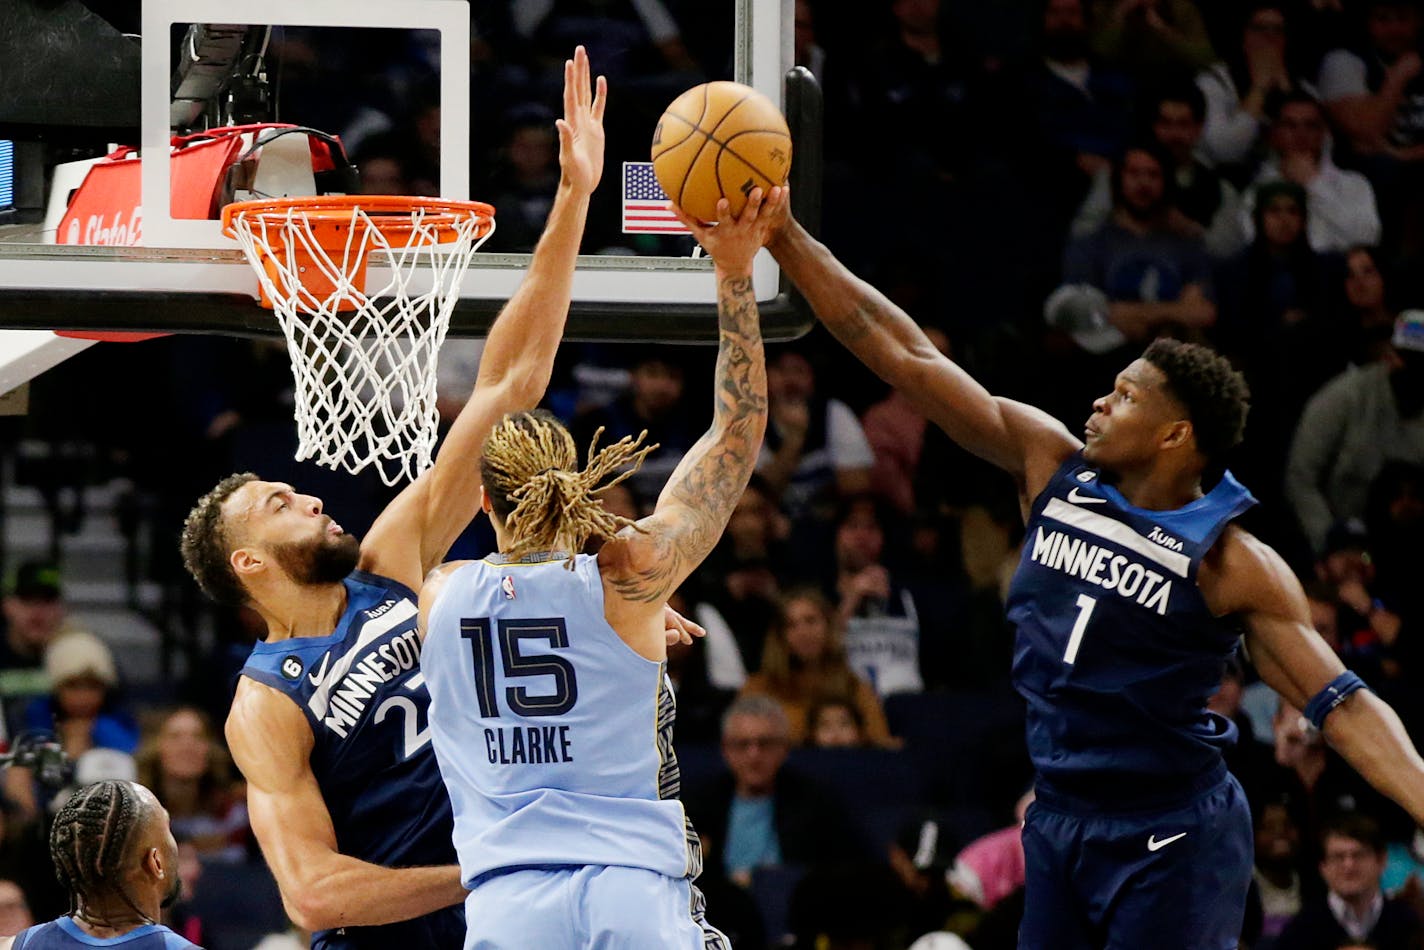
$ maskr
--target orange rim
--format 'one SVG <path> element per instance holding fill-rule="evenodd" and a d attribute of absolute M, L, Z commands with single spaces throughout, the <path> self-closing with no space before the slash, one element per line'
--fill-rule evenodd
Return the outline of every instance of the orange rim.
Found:
<path fill-rule="evenodd" d="M 292 211 L 298 212 L 310 222 L 318 236 L 331 235 L 345 242 L 338 232 L 351 221 L 352 212 L 357 209 L 366 213 L 372 226 L 385 233 L 399 233 L 411 230 L 415 226 L 411 216 L 416 211 L 427 212 L 421 224 L 445 230 L 452 228 L 458 221 L 473 217 L 481 221 L 480 236 L 489 228 L 495 213 L 493 206 L 481 202 L 420 196 L 361 195 L 355 196 L 338 196 L 332 195 L 261 199 L 230 203 L 223 208 L 221 218 L 224 235 L 236 237 L 235 217 L 285 216 Z"/>

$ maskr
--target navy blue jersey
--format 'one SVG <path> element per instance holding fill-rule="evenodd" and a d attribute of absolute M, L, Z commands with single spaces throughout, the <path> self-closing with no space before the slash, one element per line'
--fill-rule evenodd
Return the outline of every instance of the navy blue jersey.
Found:
<path fill-rule="evenodd" d="M 355 570 L 344 581 L 348 600 L 337 627 L 330 636 L 294 638 L 256 644 L 241 673 L 283 693 L 303 710 L 315 737 L 309 761 L 332 819 L 340 853 L 388 867 L 457 864 L 452 838 L 453 816 L 430 739 L 429 696 L 420 667 L 421 642 L 417 634 L 417 595 L 398 581 Z M 398 946 L 402 925 L 376 929 L 383 935 L 370 946 Z"/>
<path fill-rule="evenodd" d="M 119 937 L 100 939 L 85 933 L 71 917 L 66 916 L 53 921 L 28 928 L 16 935 L 12 950 L 79 950 L 83 948 L 121 946 L 126 950 L 202 950 L 194 944 L 161 925 L 143 925 Z"/>
<path fill-rule="evenodd" d="M 1017 630 L 1013 670 L 1015 686 L 1027 701 L 1027 745 L 1040 782 L 1052 791 L 1108 805 L 1138 805 L 1193 794 L 1196 782 L 1221 776 L 1221 752 L 1235 740 L 1235 726 L 1205 709 L 1206 698 L 1219 687 L 1225 662 L 1235 648 L 1239 632 L 1230 622 L 1213 617 L 1196 583 L 1200 563 L 1227 524 L 1256 501 L 1228 472 L 1209 493 L 1176 510 L 1154 511 L 1134 507 L 1077 454 L 1063 464 L 1034 502 L 1021 560 L 1009 591 L 1007 615 Z"/>

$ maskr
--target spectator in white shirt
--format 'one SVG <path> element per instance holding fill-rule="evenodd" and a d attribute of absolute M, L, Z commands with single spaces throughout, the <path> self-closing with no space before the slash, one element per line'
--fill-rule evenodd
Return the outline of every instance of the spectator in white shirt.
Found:
<path fill-rule="evenodd" d="M 1360 173 L 1339 169 L 1330 157 L 1325 113 L 1320 103 L 1307 93 L 1298 92 L 1285 95 L 1274 105 L 1269 138 L 1271 153 L 1255 179 L 1255 185 L 1283 179 L 1300 185 L 1307 193 L 1308 228 L 1307 235 L 1310 247 L 1318 253 L 1342 252 L 1355 245 L 1373 245 L 1380 240 L 1381 225 L 1374 192 L 1369 181 Z M 1244 203 L 1242 225 L 1249 237 L 1254 237 L 1254 189 L 1247 193 Z"/>

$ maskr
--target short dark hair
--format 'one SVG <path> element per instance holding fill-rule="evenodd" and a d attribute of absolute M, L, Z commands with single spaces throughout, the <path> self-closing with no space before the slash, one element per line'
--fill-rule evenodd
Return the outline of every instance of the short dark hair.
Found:
<path fill-rule="evenodd" d="M 117 894 L 141 917 L 147 918 L 124 889 L 123 876 L 131 862 L 133 847 L 148 816 L 148 810 L 136 786 L 130 782 L 106 780 L 80 788 L 67 800 L 56 816 L 50 835 L 50 854 L 59 881 L 70 894 L 71 913 L 97 902 L 98 898 Z"/>
<path fill-rule="evenodd" d="M 1201 90 L 1192 79 L 1183 78 L 1162 85 L 1157 91 L 1149 119 L 1151 122 L 1155 122 L 1159 115 L 1161 105 L 1166 102 L 1176 102 L 1185 103 L 1189 108 L 1196 122 L 1203 123 L 1206 115 L 1206 100 Z"/>
<path fill-rule="evenodd" d="M 1331 837 L 1340 837 L 1359 842 L 1367 847 L 1375 854 L 1383 854 L 1387 848 L 1387 843 L 1383 832 L 1378 822 L 1369 816 L 1356 812 L 1347 812 L 1337 816 L 1326 823 L 1320 831 L 1320 844 L 1323 853 L 1327 840 Z"/>
<path fill-rule="evenodd" d="M 185 567 L 204 592 L 218 603 L 235 606 L 247 603 L 248 593 L 232 568 L 229 559 L 231 551 L 222 511 L 223 504 L 241 487 L 260 478 L 255 473 L 247 472 L 229 475 L 199 499 L 185 520 L 180 546 Z"/>
<path fill-rule="evenodd" d="M 1227 359 L 1206 346 L 1164 338 L 1153 342 L 1143 354 L 1143 358 L 1164 374 L 1169 391 L 1184 407 L 1193 427 L 1197 448 L 1209 462 L 1216 462 L 1229 450 L 1242 441 L 1250 400 L 1249 388 L 1244 378 Z"/>
<path fill-rule="evenodd" d="M 1279 120 L 1284 108 L 1292 104 L 1307 104 L 1314 108 L 1323 121 L 1327 118 L 1324 106 L 1319 98 L 1304 90 L 1298 88 L 1283 92 L 1275 92 L 1268 97 L 1265 106 L 1265 110 L 1268 120 L 1273 123 Z"/>

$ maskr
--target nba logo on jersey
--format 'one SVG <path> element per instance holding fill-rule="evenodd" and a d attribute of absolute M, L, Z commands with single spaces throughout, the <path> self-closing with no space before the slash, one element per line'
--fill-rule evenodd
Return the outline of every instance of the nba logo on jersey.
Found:
<path fill-rule="evenodd" d="M 1081 483 L 1087 483 L 1096 478 L 1097 472 L 1093 470 L 1086 470 L 1076 474 L 1076 479 Z"/>
<path fill-rule="evenodd" d="M 513 580 L 511 576 L 505 575 L 501 581 L 501 589 L 504 595 L 507 600 L 515 600 L 516 594 Z"/>

